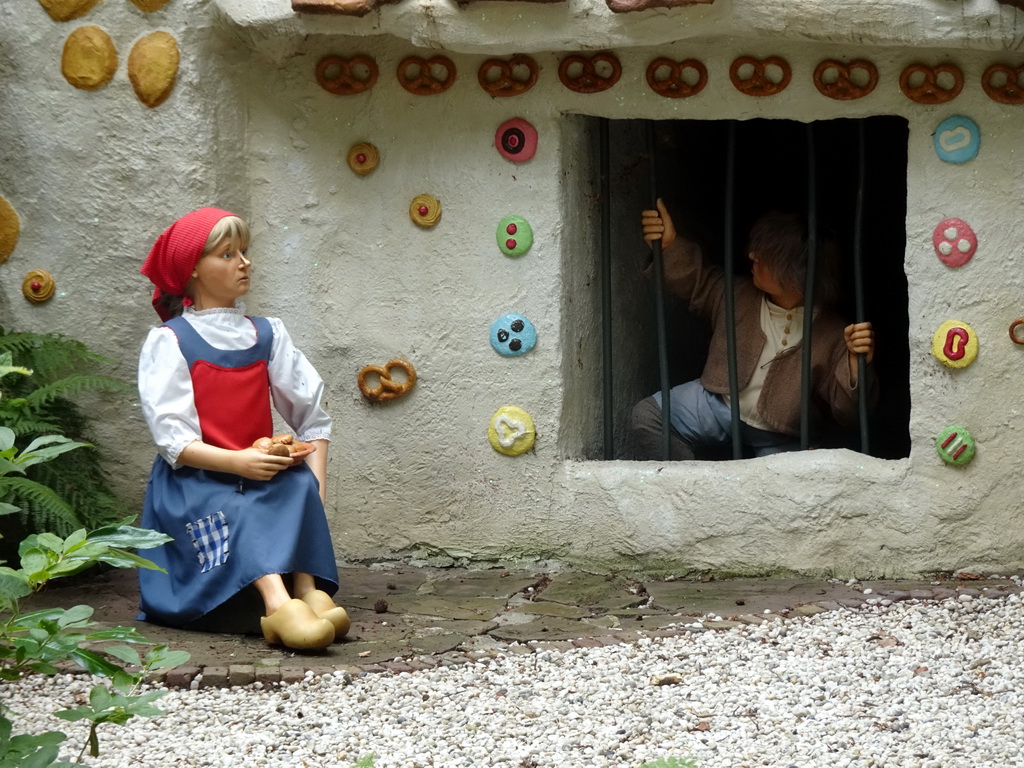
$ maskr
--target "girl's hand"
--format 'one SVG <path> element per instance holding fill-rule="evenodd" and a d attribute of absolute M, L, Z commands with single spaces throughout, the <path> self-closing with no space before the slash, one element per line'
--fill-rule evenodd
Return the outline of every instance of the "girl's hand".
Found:
<path fill-rule="evenodd" d="M 642 228 L 644 240 L 649 243 L 660 239 L 663 247 L 669 246 L 676 238 L 676 231 L 671 218 L 660 197 L 656 202 L 657 210 L 643 210 L 642 215 Z"/>
<path fill-rule="evenodd" d="M 292 459 L 288 457 L 270 455 L 251 447 L 234 452 L 234 460 L 235 464 L 234 473 L 251 480 L 264 481 L 270 480 L 280 471 L 288 468 L 292 463 Z"/>

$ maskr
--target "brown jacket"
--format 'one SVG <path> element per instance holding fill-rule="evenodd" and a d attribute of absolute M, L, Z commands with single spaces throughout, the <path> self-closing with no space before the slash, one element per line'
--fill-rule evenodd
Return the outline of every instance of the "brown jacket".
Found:
<path fill-rule="evenodd" d="M 700 381 L 706 390 L 718 394 L 729 394 L 726 320 L 725 277 L 722 270 L 705 259 L 699 246 L 680 237 L 663 251 L 665 287 L 687 302 L 691 311 L 709 320 L 713 327 L 708 356 Z M 834 313 L 823 309 L 816 314 L 811 330 L 811 405 L 812 429 L 828 414 L 843 426 L 856 426 L 858 415 L 858 390 L 850 386 L 847 348 L 844 339 L 844 322 Z M 773 431 L 793 436 L 800 436 L 800 388 L 803 342 L 771 363 L 758 402 L 758 412 Z M 738 384 L 740 391 L 750 382 L 766 339 L 760 325 L 760 311 L 763 292 L 756 288 L 750 278 L 737 277 L 734 284 Z M 869 393 L 876 395 L 877 386 L 869 373 Z"/>

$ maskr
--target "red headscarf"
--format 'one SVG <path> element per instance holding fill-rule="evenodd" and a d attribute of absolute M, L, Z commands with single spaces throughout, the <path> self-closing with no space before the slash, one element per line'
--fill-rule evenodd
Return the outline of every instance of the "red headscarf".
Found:
<path fill-rule="evenodd" d="M 154 245 L 140 270 L 155 286 L 152 303 L 162 320 L 166 321 L 170 317 L 162 299 L 164 295 L 183 296 L 187 285 L 196 264 L 201 257 L 210 233 L 219 220 L 236 214 L 217 208 L 205 207 L 181 217 L 163 232 Z M 187 298 L 183 301 L 187 305 L 191 303 Z"/>

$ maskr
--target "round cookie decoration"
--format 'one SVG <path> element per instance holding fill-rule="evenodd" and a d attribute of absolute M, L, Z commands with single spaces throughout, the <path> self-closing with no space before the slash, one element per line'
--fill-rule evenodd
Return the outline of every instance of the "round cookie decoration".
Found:
<path fill-rule="evenodd" d="M 176 39 L 166 32 L 156 31 L 142 38 L 133 45 L 128 58 L 128 76 L 134 91 L 139 101 L 149 108 L 155 108 L 167 100 L 174 88 L 180 62 L 180 54 Z"/>
<path fill-rule="evenodd" d="M 980 129 L 974 121 L 967 117 L 958 115 L 947 118 L 940 123 L 936 129 L 933 136 L 935 151 L 940 159 L 949 163 L 958 164 L 966 162 L 974 158 L 978 155 L 980 147 Z"/>
<path fill-rule="evenodd" d="M 55 291 L 55 282 L 52 275 L 48 271 L 42 270 L 32 270 L 26 274 L 22 284 L 22 291 L 25 298 L 34 303 L 41 303 L 49 300 L 53 295 Z"/>
<path fill-rule="evenodd" d="M 978 244 L 976 235 L 969 225 L 960 219 L 950 218 L 939 223 L 933 232 L 933 243 L 937 256 L 943 263 L 952 268 L 957 268 L 963 266 L 974 256 Z"/>
<path fill-rule="evenodd" d="M 953 425 L 943 430 L 936 438 L 935 444 L 938 455 L 947 463 L 954 466 L 965 466 L 974 458 L 976 451 L 976 444 L 970 432 L 961 426 Z"/>
<path fill-rule="evenodd" d="M 373 144 L 366 142 L 360 142 L 352 146 L 349 151 L 347 157 L 347 163 L 352 171 L 361 176 L 365 176 L 373 172 L 379 164 L 379 153 L 377 149 Z"/>
<path fill-rule="evenodd" d="M 4 198 L 0 196 L 0 264 L 3 264 L 14 250 L 20 236 L 20 220 L 13 206 Z"/>
<path fill-rule="evenodd" d="M 532 350 L 536 344 L 537 334 L 534 325 L 525 317 L 516 313 L 509 313 L 495 320 L 490 329 L 490 342 L 495 351 L 504 356 L 520 356 Z"/>
<path fill-rule="evenodd" d="M 422 194 L 414 197 L 410 204 L 409 213 L 410 217 L 414 223 L 421 227 L 428 228 L 433 227 L 439 220 L 441 216 L 441 202 L 436 198 L 427 194 Z"/>
<path fill-rule="evenodd" d="M 488 430 L 488 439 L 493 449 L 498 452 L 510 456 L 518 456 L 531 450 L 534 446 L 536 434 L 534 423 L 529 414 L 520 408 L 513 406 L 505 406 L 497 410 L 491 420 Z"/>
<path fill-rule="evenodd" d="M 948 367 L 957 368 L 964 368 L 971 364 L 976 358 L 978 351 L 978 340 L 974 330 L 966 323 L 956 320 L 951 320 L 940 325 L 933 337 L 932 352 L 938 360 Z"/>
<path fill-rule="evenodd" d="M 513 257 L 521 256 L 529 251 L 533 243 L 533 235 L 532 228 L 526 220 L 519 216 L 507 216 L 500 221 L 496 232 L 497 245 L 506 256 Z"/>
<path fill-rule="evenodd" d="M 96 90 L 108 84 L 114 75 L 118 65 L 118 56 L 116 48 L 108 33 L 98 26 L 83 26 L 74 30 L 65 41 L 61 59 L 61 71 L 67 81 L 76 88 L 87 90 Z"/>
<path fill-rule="evenodd" d="M 514 118 L 501 124 L 498 128 L 495 135 L 495 145 L 499 153 L 506 159 L 513 162 L 524 162 L 532 159 L 535 154 L 538 140 L 537 130 L 528 122 L 520 118 Z"/>

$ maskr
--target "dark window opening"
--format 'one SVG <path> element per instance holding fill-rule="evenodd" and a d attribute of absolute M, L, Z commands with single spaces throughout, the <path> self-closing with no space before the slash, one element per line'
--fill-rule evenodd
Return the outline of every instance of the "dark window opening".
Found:
<path fill-rule="evenodd" d="M 862 243 L 865 319 L 872 321 L 876 335 L 875 367 L 882 397 L 869 417 L 870 455 L 891 460 L 910 456 L 909 420 L 910 414 L 908 289 L 904 271 L 908 126 L 903 118 L 880 116 L 868 118 L 819 121 L 813 124 L 819 230 L 833 232 L 842 253 L 841 294 L 835 308 L 850 323 L 855 317 L 853 249 L 859 172 L 859 133 L 862 123 L 865 137 L 865 182 Z M 612 367 L 614 458 L 633 458 L 628 433 L 628 414 L 636 401 L 660 388 L 652 289 L 635 268 L 647 250 L 640 236 L 639 213 L 651 206 L 646 121 L 611 121 L 609 125 L 610 231 L 612 262 L 613 363 Z M 653 124 L 657 187 L 680 231 L 701 244 L 710 260 L 723 263 L 729 121 L 659 121 Z M 751 224 L 760 215 L 774 209 L 807 210 L 808 174 L 807 125 L 796 121 L 759 119 L 736 122 L 733 216 L 736 274 L 750 274 L 745 244 Z M 670 296 L 665 296 L 670 386 L 699 378 L 706 357 L 710 329 Z M 832 425 L 815 446 L 860 449 L 860 432 Z M 706 459 L 729 459 L 732 450 L 702 455 Z"/>

